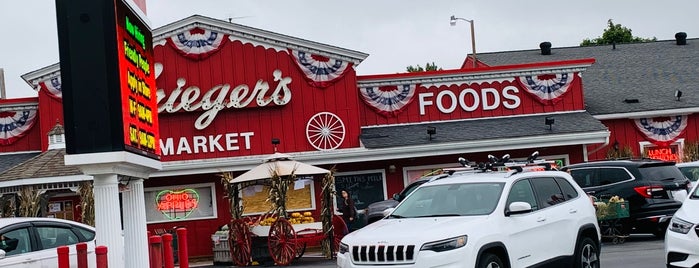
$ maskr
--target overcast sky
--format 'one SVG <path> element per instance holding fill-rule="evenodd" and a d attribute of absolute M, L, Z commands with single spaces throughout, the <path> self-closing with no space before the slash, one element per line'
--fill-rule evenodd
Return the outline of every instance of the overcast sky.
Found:
<path fill-rule="evenodd" d="M 406 66 L 433 62 L 445 69 L 459 68 L 465 56 L 471 52 L 470 24 L 462 20 L 452 27 L 449 23 L 450 15 L 475 20 L 476 53 L 530 49 L 537 49 L 540 42 L 549 41 L 556 47 L 577 46 L 585 38 L 600 37 L 609 19 L 633 30 L 633 35 L 646 38 L 655 37 L 661 40 L 673 39 L 676 32 L 685 31 L 690 39 L 699 37 L 699 0 L 640 1 L 636 0 L 535 0 L 531 1 L 513 0 L 355 0 L 349 1 L 271 0 L 147 0 L 148 17 L 154 28 L 197 14 L 223 20 L 233 17 L 233 22 L 270 31 L 368 53 L 369 57 L 357 67 L 358 74 L 378 74 L 404 72 Z M 0 7 L 1 36 L 0 41 L 0 68 L 4 68 L 8 98 L 36 96 L 36 92 L 23 81 L 20 76 L 55 63 L 59 61 L 55 13 L 55 0 L 24 0 L 18 1 L 2 0 Z"/>

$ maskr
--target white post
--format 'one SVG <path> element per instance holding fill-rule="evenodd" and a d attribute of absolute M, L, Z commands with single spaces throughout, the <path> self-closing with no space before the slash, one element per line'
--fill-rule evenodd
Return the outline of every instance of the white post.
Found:
<path fill-rule="evenodd" d="M 108 247 L 108 267 L 124 267 L 124 243 L 121 234 L 121 218 L 118 194 L 118 178 L 116 173 L 110 174 L 93 174 L 94 181 L 93 186 L 94 187 L 95 213 L 96 245 L 103 245 Z"/>
<path fill-rule="evenodd" d="M 123 206 L 125 241 L 128 241 L 125 250 L 125 267 L 149 267 L 148 243 L 146 223 L 145 206 L 143 186 L 143 178 L 132 178 L 126 180 L 126 188 L 122 193 L 122 206 Z"/>

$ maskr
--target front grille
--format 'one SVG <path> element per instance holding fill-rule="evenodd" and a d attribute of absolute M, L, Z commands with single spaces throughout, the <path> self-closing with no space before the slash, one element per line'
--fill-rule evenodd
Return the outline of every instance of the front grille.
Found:
<path fill-rule="evenodd" d="M 353 246 L 351 251 L 352 257 L 354 263 L 367 264 L 407 264 L 414 263 L 415 251 L 415 245 L 363 245 L 359 246 Z"/>

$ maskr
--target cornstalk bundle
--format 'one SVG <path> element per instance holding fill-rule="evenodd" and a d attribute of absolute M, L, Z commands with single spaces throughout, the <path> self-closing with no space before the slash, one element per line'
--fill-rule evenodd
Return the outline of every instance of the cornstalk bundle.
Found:
<path fill-rule="evenodd" d="M 223 187 L 226 189 L 225 196 L 229 201 L 229 210 L 231 215 L 231 219 L 238 219 L 242 218 L 243 206 L 242 201 L 240 197 L 238 183 L 230 183 L 233 179 L 233 172 L 225 172 L 221 174 Z"/>
<path fill-rule="evenodd" d="M 14 194 L 10 195 L 11 194 L 5 194 L 7 195 L 3 195 L 0 199 L 0 204 L 2 204 L 0 210 L 0 216 L 1 218 L 12 217 L 14 216 L 16 211 L 15 196 Z"/>
<path fill-rule="evenodd" d="M 327 259 L 331 259 L 334 255 L 333 249 L 334 233 L 332 223 L 333 212 L 332 207 L 333 199 L 335 195 L 334 186 L 334 177 L 335 169 L 334 167 L 322 178 L 321 199 L 321 214 L 320 214 L 323 230 L 325 237 L 321 244 L 322 253 Z"/>
<path fill-rule="evenodd" d="M 41 206 L 40 202 L 41 196 L 38 191 L 31 186 L 23 186 L 19 193 L 20 207 L 19 216 L 24 217 L 37 217 Z"/>
<path fill-rule="evenodd" d="M 82 223 L 92 226 L 96 225 L 95 224 L 95 215 L 94 196 L 93 187 L 92 183 L 88 181 L 83 181 L 80 185 L 78 189 L 78 193 L 80 197 L 81 201 L 81 215 Z"/>
<path fill-rule="evenodd" d="M 269 195 L 266 201 L 272 204 L 271 212 L 272 216 L 276 214 L 279 217 L 287 218 L 286 201 L 286 194 L 289 187 L 294 181 L 296 177 L 295 174 L 295 170 L 291 172 L 291 174 L 287 176 L 279 176 L 276 169 L 270 171 L 271 175 L 270 190 Z"/>

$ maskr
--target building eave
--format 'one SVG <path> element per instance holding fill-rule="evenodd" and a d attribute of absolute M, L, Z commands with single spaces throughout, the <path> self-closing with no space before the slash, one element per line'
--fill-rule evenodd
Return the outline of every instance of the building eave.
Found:
<path fill-rule="evenodd" d="M 332 165 L 336 164 L 386 160 L 410 157 L 428 157 L 449 154 L 461 154 L 479 152 L 533 148 L 591 144 L 600 144 L 606 142 L 610 134 L 608 131 L 591 132 L 529 137 L 485 140 L 451 143 L 432 144 L 374 149 L 361 148 L 345 149 L 323 152 L 288 153 L 295 160 L 313 165 Z M 244 171 L 249 170 L 261 163 L 267 155 L 252 157 L 239 157 L 199 160 L 173 161 L 163 162 L 163 169 L 152 173 L 150 177 L 161 177 L 198 174 L 218 173 L 232 171 Z"/>
<path fill-rule="evenodd" d="M 27 186 L 44 184 L 59 183 L 74 182 L 85 181 L 89 181 L 93 180 L 93 176 L 83 175 L 73 175 L 69 176 L 58 176 L 54 177 L 32 178 L 20 179 L 4 181 L 0 181 L 0 188 L 20 186 Z"/>
<path fill-rule="evenodd" d="M 50 65 L 28 73 L 21 75 L 21 78 L 31 87 L 37 91 L 39 83 L 46 80 L 60 75 L 60 63 L 56 63 L 51 65 Z"/>
<path fill-rule="evenodd" d="M 668 116 L 681 115 L 686 114 L 699 113 L 699 107 L 693 107 L 689 108 L 672 109 L 662 110 L 653 110 L 634 112 L 624 113 L 604 114 L 592 115 L 595 119 L 602 120 L 624 119 L 645 118 L 657 117 Z"/>
<path fill-rule="evenodd" d="M 153 31 L 153 44 L 161 43 L 175 34 L 198 27 L 217 31 L 245 40 L 251 40 L 257 43 L 265 44 L 274 47 L 280 47 L 304 50 L 312 53 L 350 61 L 357 65 L 369 56 L 367 53 L 351 50 L 285 35 L 234 23 L 198 15 L 194 15 L 158 28 Z"/>

